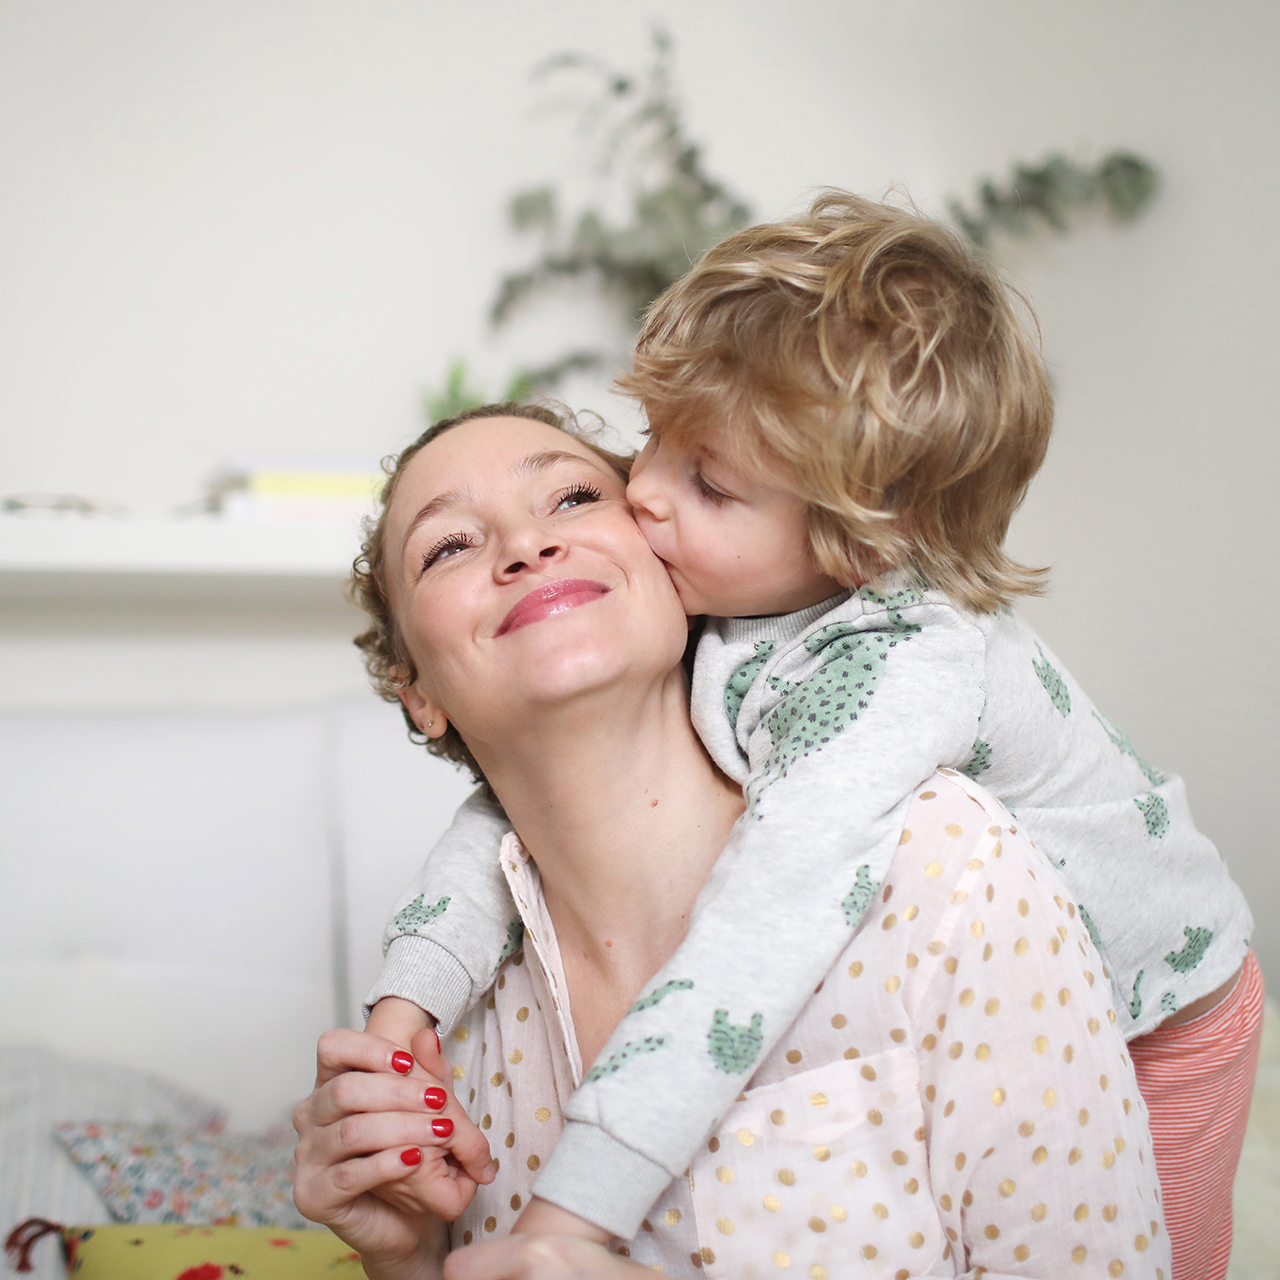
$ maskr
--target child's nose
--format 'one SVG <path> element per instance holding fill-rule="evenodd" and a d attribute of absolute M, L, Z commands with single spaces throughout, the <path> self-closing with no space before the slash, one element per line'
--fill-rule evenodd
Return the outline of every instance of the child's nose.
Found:
<path fill-rule="evenodd" d="M 664 519 L 669 512 L 664 496 L 658 468 L 652 465 L 651 443 L 636 460 L 633 466 L 626 492 L 627 500 L 632 507 L 656 519 Z"/>

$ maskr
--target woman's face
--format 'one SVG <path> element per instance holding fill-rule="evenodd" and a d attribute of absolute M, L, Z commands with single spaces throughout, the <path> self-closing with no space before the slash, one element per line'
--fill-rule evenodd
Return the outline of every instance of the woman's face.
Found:
<path fill-rule="evenodd" d="M 679 664 L 687 633 L 686 619 L 667 574 L 641 535 L 625 499 L 625 484 L 605 461 L 576 439 L 539 421 L 506 417 L 467 422 L 446 431 L 415 455 L 400 477 L 386 523 L 389 599 L 418 678 L 402 696 L 416 723 L 433 736 L 444 731 L 446 716 L 469 740 L 498 740 L 519 725 L 522 712 L 598 691 L 644 672 L 663 678 Z"/>

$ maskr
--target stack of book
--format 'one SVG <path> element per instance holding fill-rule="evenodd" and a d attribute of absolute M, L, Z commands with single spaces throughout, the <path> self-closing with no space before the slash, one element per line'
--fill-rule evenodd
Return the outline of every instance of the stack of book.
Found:
<path fill-rule="evenodd" d="M 377 462 L 365 459 L 234 458 L 212 485 L 209 505 L 228 519 L 256 521 L 332 521 L 350 523 L 376 510 L 376 499 L 386 478 Z"/>

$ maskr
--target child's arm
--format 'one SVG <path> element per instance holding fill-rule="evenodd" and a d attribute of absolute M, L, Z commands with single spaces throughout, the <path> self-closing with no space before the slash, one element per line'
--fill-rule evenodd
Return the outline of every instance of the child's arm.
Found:
<path fill-rule="evenodd" d="M 619 1026 L 565 1110 L 566 1129 L 534 1188 L 537 1195 L 627 1238 L 634 1234 L 645 1212 L 672 1176 L 679 1176 L 713 1125 L 778 1041 L 839 953 L 876 895 L 899 838 L 910 795 L 941 764 L 965 764 L 975 742 L 983 701 L 984 636 L 972 619 L 939 598 L 904 592 L 888 601 L 864 592 L 827 614 L 792 641 L 779 636 L 745 681 L 733 670 L 720 686 L 715 714 L 757 717 L 741 734 L 751 765 L 746 788 L 749 804 L 699 900 L 684 943 Z"/>
<path fill-rule="evenodd" d="M 481 788 L 461 806 L 448 830 L 440 838 L 413 884 L 401 898 L 396 913 L 384 932 L 384 965 L 364 1003 L 367 1013 L 387 997 L 397 997 L 431 1013 L 439 1027 L 448 1032 L 478 994 L 488 989 L 502 960 L 518 945 L 521 927 L 497 858 L 502 840 L 511 828 L 499 804 Z"/>
<path fill-rule="evenodd" d="M 569 1211 L 534 1195 L 512 1228 L 512 1233 L 578 1236 L 603 1245 L 611 1238 L 609 1232 Z"/>
<path fill-rule="evenodd" d="M 418 1032 L 435 1028 L 435 1018 L 412 1002 L 398 997 L 383 997 L 372 1009 L 366 1022 L 365 1029 L 367 1033 L 380 1037 L 409 1051 L 413 1041 Z"/>

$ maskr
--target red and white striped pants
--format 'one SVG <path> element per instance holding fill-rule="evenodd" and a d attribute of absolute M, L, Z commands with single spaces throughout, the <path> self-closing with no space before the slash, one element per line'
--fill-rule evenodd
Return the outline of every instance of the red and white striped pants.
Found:
<path fill-rule="evenodd" d="M 1264 987 L 1261 971 L 1251 951 L 1232 992 L 1213 1010 L 1180 1026 L 1160 1029 L 1131 1041 L 1129 1047 L 1140 1089 L 1147 1104 L 1173 1260 L 1173 1280 L 1222 1280 L 1226 1273 L 1232 1238 L 1232 1185 L 1244 1137 L 1260 1045 Z"/>

